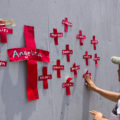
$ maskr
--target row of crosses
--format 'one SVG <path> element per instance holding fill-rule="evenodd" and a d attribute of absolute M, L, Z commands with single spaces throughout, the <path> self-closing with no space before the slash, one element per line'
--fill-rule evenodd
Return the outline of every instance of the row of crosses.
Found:
<path fill-rule="evenodd" d="M 53 33 L 50 33 L 50 37 L 54 38 L 54 41 L 55 45 L 58 45 L 58 37 L 63 37 L 63 33 L 59 33 L 57 30 L 57 28 L 53 28 Z M 83 46 L 83 40 L 86 39 L 86 35 L 83 35 L 82 33 L 82 29 L 81 31 L 80 29 L 79 34 L 76 35 L 76 39 L 79 39 L 80 41 L 80 45 Z M 66 19 L 62 20 L 62 24 L 64 24 L 64 31 L 67 32 L 68 32 L 68 26 L 72 26 L 72 23 L 68 21 L 68 18 L 64 18 Z M 93 44 L 93 49 L 96 50 L 96 45 L 98 44 L 98 40 L 95 39 L 95 35 L 94 34 L 92 41 L 91 39 L 91 44 Z"/>

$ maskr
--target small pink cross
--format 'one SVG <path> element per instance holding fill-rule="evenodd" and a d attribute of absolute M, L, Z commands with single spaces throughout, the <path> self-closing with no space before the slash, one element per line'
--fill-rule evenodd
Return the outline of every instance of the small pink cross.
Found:
<path fill-rule="evenodd" d="M 61 78 L 61 70 L 64 70 L 64 65 L 60 65 L 60 60 L 58 59 L 56 63 L 58 64 L 54 65 L 53 66 L 53 70 L 57 70 L 57 78 Z"/>
<path fill-rule="evenodd" d="M 0 28 L 0 33 L 1 39 L 1 43 L 7 43 L 7 34 L 12 34 L 13 32 L 13 30 L 5 27 L 5 25 L 1 25 Z"/>
<path fill-rule="evenodd" d="M 83 55 L 83 59 L 87 60 L 86 61 L 86 65 L 88 66 L 88 59 L 91 59 L 92 57 L 92 55 L 88 55 L 88 50 L 87 52 L 86 50 L 85 55 Z"/>
<path fill-rule="evenodd" d="M 84 35 L 82 35 L 82 30 L 79 31 L 79 34 L 76 35 L 76 38 L 79 39 L 80 39 L 80 45 L 83 46 L 83 39 L 86 39 L 86 36 Z"/>
<path fill-rule="evenodd" d="M 7 62 L 5 61 L 1 61 L 0 59 L 0 66 L 5 67 L 7 66 Z"/>
<path fill-rule="evenodd" d="M 64 31 L 67 32 L 68 32 L 68 26 L 72 26 L 72 23 L 68 21 L 68 18 L 65 18 L 65 20 L 62 20 L 62 24 L 64 24 Z"/>
<path fill-rule="evenodd" d="M 71 50 L 69 49 L 69 45 L 67 43 L 66 48 L 66 50 L 62 50 L 62 54 L 65 55 L 66 55 L 67 59 L 67 62 L 70 62 L 70 54 L 73 54 L 73 50 Z"/>
<path fill-rule="evenodd" d="M 98 40 L 95 40 L 95 36 L 93 36 L 93 40 L 91 40 L 91 45 L 92 43 L 95 51 L 96 49 L 96 44 L 98 44 Z"/>
<path fill-rule="evenodd" d="M 100 57 L 97 56 L 97 54 L 95 54 L 93 59 L 95 62 L 95 66 L 97 67 L 98 66 L 98 62 L 96 61 L 100 60 Z"/>
<path fill-rule="evenodd" d="M 40 75 L 39 77 L 39 81 L 43 80 L 43 87 L 44 89 L 48 89 L 48 81 L 46 80 L 51 79 L 52 79 L 52 75 L 50 73 L 48 76 L 47 71 L 47 67 L 43 67 L 43 75 Z"/>
<path fill-rule="evenodd" d="M 83 78 L 85 78 L 86 74 L 87 75 L 91 77 L 91 73 L 88 72 L 88 70 L 83 74 Z"/>
<path fill-rule="evenodd" d="M 73 79 L 71 78 L 67 78 L 66 82 L 62 83 L 62 87 L 65 88 L 66 88 L 66 95 L 71 95 L 70 87 L 75 85 L 74 84 L 73 82 L 69 82 Z"/>
<path fill-rule="evenodd" d="M 77 70 L 81 69 L 80 68 L 80 65 L 77 66 L 75 62 L 72 67 L 70 69 L 71 72 L 74 72 L 74 77 L 77 77 Z"/>
<path fill-rule="evenodd" d="M 50 33 L 50 37 L 53 37 L 54 39 L 55 46 L 56 45 L 58 45 L 58 37 L 63 37 L 63 33 L 58 33 L 56 28 L 53 28 L 53 33 Z"/>

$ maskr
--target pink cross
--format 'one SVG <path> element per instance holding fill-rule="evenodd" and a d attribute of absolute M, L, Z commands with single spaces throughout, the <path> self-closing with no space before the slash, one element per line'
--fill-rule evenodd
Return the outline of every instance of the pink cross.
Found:
<path fill-rule="evenodd" d="M 75 62 L 72 67 L 70 69 L 71 72 L 74 72 L 74 77 L 77 77 L 77 70 L 81 69 L 80 68 L 80 65 L 77 66 Z"/>
<path fill-rule="evenodd" d="M 64 65 L 60 65 L 60 60 L 58 59 L 55 66 L 54 64 L 53 66 L 53 70 L 57 70 L 57 78 L 61 78 L 61 70 L 64 70 Z"/>
<path fill-rule="evenodd" d="M 87 60 L 86 61 L 86 65 L 88 66 L 88 59 L 91 59 L 92 57 L 92 55 L 88 55 L 88 50 L 87 52 L 86 50 L 85 55 L 83 55 L 83 59 Z"/>
<path fill-rule="evenodd" d="M 52 75 L 50 73 L 48 76 L 47 71 L 47 67 L 43 67 L 43 75 L 40 75 L 39 77 L 39 81 L 43 80 L 43 87 L 44 89 L 48 89 L 48 81 L 46 80 L 51 79 L 52 79 Z"/>
<path fill-rule="evenodd" d="M 65 55 L 66 55 L 67 59 L 67 62 L 70 62 L 70 54 L 73 54 L 73 50 L 71 50 L 69 49 L 69 45 L 67 43 L 66 48 L 66 50 L 62 50 L 62 54 Z"/>
<path fill-rule="evenodd" d="M 49 56 L 49 52 L 44 50 L 38 49 L 36 49 L 36 46 L 34 38 L 34 28 L 33 26 L 29 26 L 25 25 L 24 28 L 24 35 L 26 44 L 26 48 L 18 48 L 8 49 L 8 56 L 10 61 L 20 61 L 27 60 L 27 92 L 28 100 L 30 101 L 34 100 L 39 99 L 39 97 L 37 85 L 38 76 L 37 75 L 37 61 L 48 62 L 50 62 Z"/>
<path fill-rule="evenodd" d="M 1 41 L 1 43 L 7 43 L 7 34 L 12 34 L 13 32 L 13 30 L 5 27 L 5 25 L 1 25 L 0 28 Z"/>
<path fill-rule="evenodd" d="M 75 85 L 74 84 L 73 82 L 69 82 L 73 79 L 71 78 L 67 78 L 66 82 L 62 83 L 62 87 L 65 88 L 66 88 L 66 95 L 71 95 L 70 87 Z"/>
<path fill-rule="evenodd" d="M 97 67 L 98 66 L 98 62 L 96 61 L 100 60 L 100 57 L 97 56 L 97 54 L 95 54 L 93 59 L 95 62 L 95 66 Z"/>
<path fill-rule="evenodd" d="M 88 72 L 88 70 L 83 74 L 83 78 L 85 78 L 86 74 L 87 75 L 91 77 L 91 73 Z"/>
<path fill-rule="evenodd" d="M 68 26 L 72 26 L 72 23 L 68 21 L 68 18 L 65 18 L 65 20 L 62 20 L 62 24 L 64 24 L 64 31 L 67 32 L 68 32 Z"/>
<path fill-rule="evenodd" d="M 91 45 L 92 43 L 95 51 L 96 49 L 96 44 L 98 44 L 98 40 L 95 40 L 95 36 L 93 36 L 93 40 L 91 40 Z"/>
<path fill-rule="evenodd" d="M 7 66 L 7 62 L 5 61 L 1 61 L 0 59 L 0 66 L 5 67 Z"/>
<path fill-rule="evenodd" d="M 58 33 L 56 28 L 53 28 L 53 33 L 50 33 L 50 37 L 53 37 L 54 39 L 55 46 L 56 45 L 58 45 L 58 37 L 63 37 L 63 33 Z"/>
<path fill-rule="evenodd" d="M 82 35 L 82 30 L 81 30 L 78 32 L 80 33 L 75 36 L 77 37 L 75 38 L 80 39 L 80 44 L 82 47 L 83 43 L 83 39 L 86 39 L 86 36 L 84 35 Z"/>

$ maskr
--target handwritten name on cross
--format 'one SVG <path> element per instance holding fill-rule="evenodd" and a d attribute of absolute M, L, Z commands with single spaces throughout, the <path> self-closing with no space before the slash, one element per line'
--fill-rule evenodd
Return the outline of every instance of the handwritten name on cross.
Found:
<path fill-rule="evenodd" d="M 30 101 L 34 100 L 39 99 L 39 97 L 37 85 L 37 77 L 38 79 L 37 72 L 37 61 L 46 62 L 50 62 L 49 56 L 49 52 L 44 50 L 38 49 L 36 49 L 36 46 L 34 38 L 34 28 L 33 26 L 29 26 L 25 25 L 24 28 L 24 33 L 26 45 L 26 48 L 18 48 L 8 49 L 8 56 L 10 61 L 16 61 L 27 60 L 27 91 L 28 101 Z"/>
<path fill-rule="evenodd" d="M 74 83 L 73 82 L 69 82 L 73 79 L 71 78 L 67 78 L 66 82 L 62 83 L 62 87 L 65 88 L 66 88 L 66 95 L 71 95 L 70 87 L 74 86 Z"/>
<path fill-rule="evenodd" d="M 39 81 L 42 81 L 43 79 L 43 87 L 44 89 L 48 89 L 48 81 L 46 80 L 51 79 L 52 79 L 52 75 L 50 73 L 48 76 L 47 71 L 47 67 L 43 67 L 43 75 L 40 75 L 39 77 Z"/>
<path fill-rule="evenodd" d="M 64 65 L 60 65 L 60 60 L 58 59 L 55 66 L 54 64 L 53 66 L 53 70 L 57 70 L 57 78 L 61 78 L 61 70 L 64 70 Z"/>
<path fill-rule="evenodd" d="M 73 50 L 71 50 L 69 49 L 69 45 L 67 43 L 66 48 L 66 50 L 62 50 L 62 54 L 65 55 L 66 55 L 67 59 L 67 62 L 70 62 L 70 54 L 73 54 Z"/>
<path fill-rule="evenodd" d="M 53 31 L 53 33 L 50 33 L 50 37 L 53 37 L 54 39 L 55 46 L 56 45 L 58 45 L 58 37 L 63 37 L 63 33 L 58 33 L 56 28 L 54 28 Z"/>
<path fill-rule="evenodd" d="M 80 68 L 80 65 L 76 65 L 76 63 L 74 63 L 72 67 L 70 69 L 71 72 L 74 72 L 74 77 L 77 77 L 77 70 L 81 69 Z"/>
<path fill-rule="evenodd" d="M 72 23 L 68 21 L 68 18 L 64 18 L 66 19 L 62 20 L 62 24 L 64 24 L 64 31 L 67 32 L 68 32 L 68 26 L 72 26 Z"/>
<path fill-rule="evenodd" d="M 79 34 L 76 35 L 76 38 L 79 39 L 80 39 L 80 45 L 83 46 L 83 40 L 87 38 L 86 37 L 85 35 L 82 35 L 82 30 L 79 31 Z"/>
<path fill-rule="evenodd" d="M 88 59 L 91 59 L 92 57 L 92 55 L 88 55 L 88 50 L 87 52 L 86 50 L 85 55 L 83 55 L 83 59 L 87 60 L 86 61 L 86 65 L 88 66 Z"/>

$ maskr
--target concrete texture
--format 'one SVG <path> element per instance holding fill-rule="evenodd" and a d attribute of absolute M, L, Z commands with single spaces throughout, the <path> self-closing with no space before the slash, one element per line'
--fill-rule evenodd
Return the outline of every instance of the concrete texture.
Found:
<path fill-rule="evenodd" d="M 8 44 L 0 44 L 0 50 L 2 53 L 1 60 L 8 60 L 8 66 L 5 68 L 1 67 L 0 70 L 0 120 L 91 120 L 93 116 L 89 114 L 88 111 L 93 109 L 101 112 L 109 118 L 112 109 L 115 104 L 92 92 L 88 91 L 84 85 L 84 80 L 82 79 L 82 75 L 85 71 L 88 68 L 92 75 L 96 84 L 101 88 L 113 91 L 120 92 L 120 84 L 118 81 L 117 73 L 118 65 L 113 65 L 110 61 L 110 57 L 113 55 L 120 56 L 120 0 L 0 0 L 0 17 L 7 18 L 13 18 L 17 26 L 13 28 L 15 34 L 11 35 L 8 35 Z M 40 99 L 36 101 L 30 102 L 27 101 L 26 92 L 26 62 L 9 62 L 7 56 L 6 50 L 9 48 L 19 48 L 25 46 L 25 42 L 24 38 L 23 27 L 25 24 L 28 25 L 35 26 L 35 39 L 37 48 L 48 50 L 50 51 L 50 55 L 51 63 L 49 64 L 42 63 L 38 63 L 38 75 L 42 74 L 42 66 L 48 66 L 48 72 L 53 74 L 53 79 L 48 81 L 49 83 L 49 90 L 43 90 L 42 82 L 38 82 L 38 86 Z M 75 86 L 71 89 L 72 95 L 68 97 L 65 94 L 65 90 L 61 86 L 62 82 L 65 81 L 67 76 L 73 76 L 69 69 L 74 62 L 81 65 L 81 69 L 78 73 L 78 78 L 74 79 Z M 59 45 L 55 47 L 53 39 L 49 37 L 49 33 L 52 32 L 54 27 L 58 28 L 58 32 L 64 32 L 64 28 L 61 22 L 64 17 L 68 17 L 69 20 L 73 23 L 73 27 L 69 29 L 69 33 L 64 33 L 64 37 L 59 39 Z M 84 61 L 82 58 L 82 56 L 87 49 L 93 56 L 96 51 L 101 58 L 101 60 L 99 63 L 99 67 L 95 68 L 94 62 L 90 59 L 90 64 L 87 68 Z M 61 79 L 56 79 L 56 72 L 52 70 L 52 65 L 55 64 L 57 59 L 61 59 L 61 64 L 65 64 L 65 70 L 60 74 L 62 75 Z M 69 63 L 66 62 L 66 57 L 61 54 L 61 50 L 64 49 L 66 44 L 69 44 L 74 53 L 71 57 L 71 62 Z M 83 30 L 83 34 L 87 35 L 87 39 L 84 42 L 84 46 L 80 48 L 79 42 L 76 38 L 76 34 L 78 34 L 79 29 Z M 93 50 L 93 46 L 89 43 L 92 38 L 92 35 L 96 35 L 96 39 L 99 40 L 99 45 L 97 45 L 97 51 Z"/>

